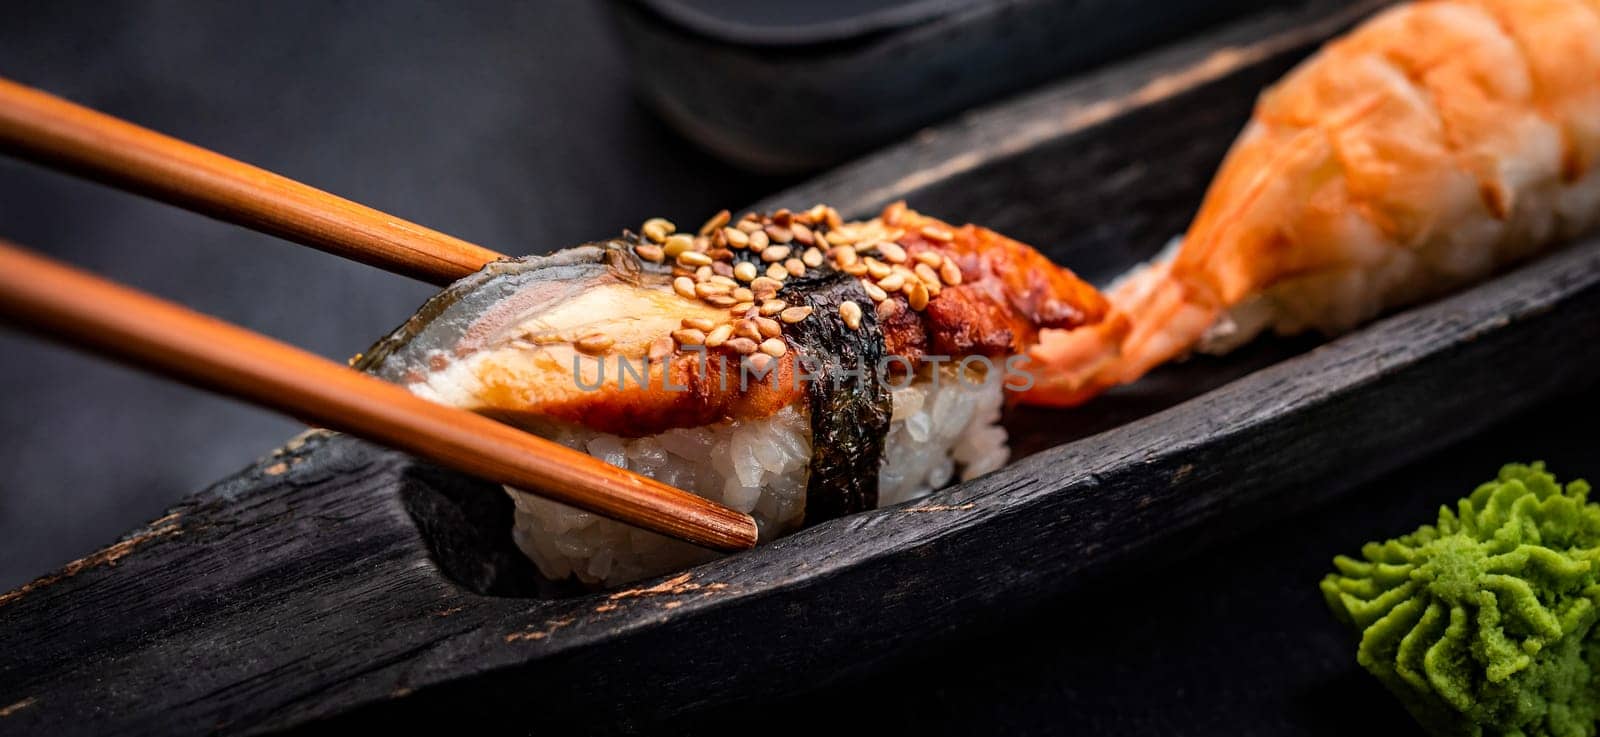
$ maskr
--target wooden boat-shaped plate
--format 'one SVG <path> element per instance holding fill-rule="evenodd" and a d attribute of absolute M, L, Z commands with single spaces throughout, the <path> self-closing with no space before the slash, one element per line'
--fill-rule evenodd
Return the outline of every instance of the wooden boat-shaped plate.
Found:
<path fill-rule="evenodd" d="M 824 523 L 756 550 L 621 590 L 585 593 L 542 584 L 509 542 L 510 504 L 498 489 L 346 437 L 311 434 L 187 501 L 114 545 L 0 598 L 0 730 L 9 733 L 197 733 L 507 724 L 525 730 L 564 724 L 637 726 L 695 711 L 804 690 L 986 620 L 1284 515 L 1410 461 L 1549 396 L 1591 380 L 1600 352 L 1600 240 L 1592 237 L 1455 296 L 1399 313 L 1339 339 L 1266 340 L 1225 358 L 1196 358 L 1072 412 L 1019 410 L 1007 419 L 1019 459 L 998 472 L 911 503 Z M 1297 10 L 1262 16 L 962 119 L 762 204 L 793 207 L 826 200 L 857 216 L 898 198 L 944 218 L 984 223 L 1044 248 L 1053 257 L 1100 281 L 1147 257 L 1184 226 L 1259 90 L 1328 38 L 1379 6 L 1315 1 Z"/>

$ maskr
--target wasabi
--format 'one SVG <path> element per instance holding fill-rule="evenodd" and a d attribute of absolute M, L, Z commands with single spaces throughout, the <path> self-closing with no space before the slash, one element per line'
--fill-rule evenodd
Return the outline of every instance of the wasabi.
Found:
<path fill-rule="evenodd" d="M 1600 712 L 1600 643 L 1594 628 L 1600 613 L 1600 505 L 1587 502 L 1590 486 L 1580 479 L 1562 487 L 1541 463 L 1508 465 L 1452 509 L 1442 506 L 1437 523 L 1391 541 L 1364 545 L 1360 559 L 1340 556 L 1333 561 L 1337 572 L 1324 578 L 1320 587 L 1334 615 L 1361 633 L 1358 662 L 1381 681 L 1432 735 L 1594 736 Z"/>

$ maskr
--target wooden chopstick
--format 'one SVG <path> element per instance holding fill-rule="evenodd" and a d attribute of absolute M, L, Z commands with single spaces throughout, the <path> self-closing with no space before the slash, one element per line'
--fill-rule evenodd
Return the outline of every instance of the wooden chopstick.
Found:
<path fill-rule="evenodd" d="M 0 78 L 0 151 L 77 174 L 229 222 L 391 271 L 445 285 L 501 258 L 500 254 L 227 157 Z"/>
<path fill-rule="evenodd" d="M 491 481 L 524 488 L 572 506 L 713 549 L 733 552 L 754 546 L 758 531 L 751 517 L 473 413 L 425 401 L 402 388 L 258 334 L 34 255 L 0 241 L 0 317 L 45 337 L 84 348 L 196 386 L 218 392 L 411 453 Z"/>

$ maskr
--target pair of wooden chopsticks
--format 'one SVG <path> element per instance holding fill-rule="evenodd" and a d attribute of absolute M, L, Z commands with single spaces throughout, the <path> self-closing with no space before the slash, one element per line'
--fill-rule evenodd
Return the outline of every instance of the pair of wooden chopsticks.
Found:
<path fill-rule="evenodd" d="M 0 316 L 31 331 L 313 423 L 378 442 L 496 482 L 535 490 L 557 501 L 713 549 L 733 551 L 752 548 L 758 535 L 753 519 L 746 515 L 470 412 L 428 402 L 399 387 L 274 340 L 36 256 L 0 241 Z M 402 274 L 444 284 L 475 271 L 501 254 L 0 78 L 0 151 L 69 171 L 207 215 Z"/>

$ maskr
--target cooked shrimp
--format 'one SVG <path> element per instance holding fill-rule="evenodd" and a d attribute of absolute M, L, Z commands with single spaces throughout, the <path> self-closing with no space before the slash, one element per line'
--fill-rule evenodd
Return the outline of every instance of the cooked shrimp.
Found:
<path fill-rule="evenodd" d="M 1071 406 L 1190 351 L 1224 352 L 1270 328 L 1281 334 L 1345 331 L 1390 309 L 1455 289 L 1592 227 L 1600 212 L 1600 0 L 1436 0 L 1392 7 L 1326 47 L 1265 93 L 1208 190 L 1199 214 L 1175 252 L 1133 272 L 1110 291 L 1114 317 L 1077 331 L 1048 331 L 1033 353 L 1037 385 L 1024 401 Z"/>

